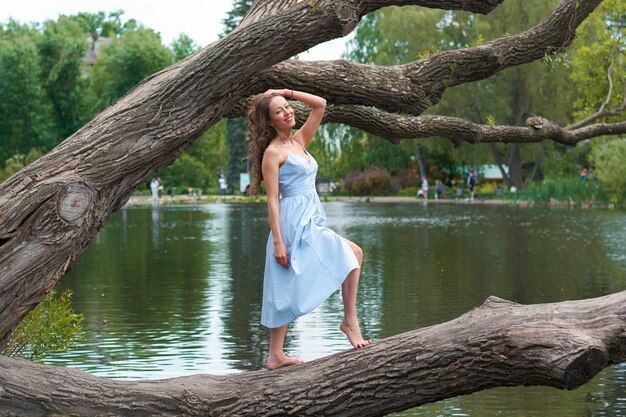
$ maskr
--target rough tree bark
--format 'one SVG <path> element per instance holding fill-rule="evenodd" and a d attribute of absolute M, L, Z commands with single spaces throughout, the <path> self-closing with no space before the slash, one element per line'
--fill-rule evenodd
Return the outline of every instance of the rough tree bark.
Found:
<path fill-rule="evenodd" d="M 275 371 L 255 371 L 225 376 L 198 375 L 158 381 L 114 381 L 100 379 L 79 371 L 38 365 L 26 361 L 0 357 L 0 416 L 18 415 L 39 416 L 57 415 L 100 416 L 104 415 L 145 416 L 234 416 L 307 415 L 378 416 L 428 403 L 493 387 L 523 385 L 541 385 L 571 390 L 585 383 L 606 366 L 626 361 L 626 291 L 601 298 L 539 305 L 521 305 L 492 297 L 481 306 L 452 321 L 388 338 L 359 351 L 351 350 L 304 364 Z"/>
<path fill-rule="evenodd" d="M 382 68 L 339 61 L 327 63 L 307 63 L 284 60 L 315 45 L 350 33 L 362 16 L 383 6 L 417 4 L 425 6 L 487 13 L 500 3 L 496 0 L 322 0 L 299 2 L 292 0 L 259 0 L 237 30 L 187 59 L 151 76 L 49 153 L 0 185 L 0 349 L 4 346 L 16 325 L 54 286 L 116 210 L 123 206 L 135 188 L 157 171 L 171 163 L 200 134 L 227 114 L 234 114 L 246 97 L 270 87 L 298 88 L 324 95 L 331 104 L 326 120 L 349 123 L 393 140 L 440 133 L 456 142 L 554 140 L 573 143 L 586 133 L 574 133 L 586 129 L 591 135 L 626 131 L 626 123 L 563 130 L 542 119 L 531 127 L 487 127 L 452 118 L 419 115 L 438 101 L 447 87 L 483 79 L 503 69 L 530 62 L 570 45 L 579 24 L 597 7 L 601 0 L 564 0 L 554 12 L 532 30 L 475 47 L 440 53 L 404 66 Z M 192 410 L 194 401 L 206 398 L 192 394 L 197 381 L 208 384 L 199 391 L 212 396 L 205 388 L 230 381 L 252 389 L 245 381 L 254 378 L 261 390 L 267 377 L 279 387 L 285 377 L 292 383 L 299 375 L 288 370 L 274 374 L 262 373 L 230 378 L 204 377 L 163 382 L 118 384 L 90 378 L 74 371 L 42 367 L 2 357 L 1 400 L 12 401 L 29 392 L 42 394 L 36 402 L 61 401 L 72 397 L 62 389 L 43 394 L 47 383 L 67 375 L 79 381 L 81 392 L 106 400 L 114 386 L 138 394 L 149 389 L 144 406 L 169 408 L 169 401 L 158 394 L 172 395 L 171 384 L 187 387 L 171 397 Z M 314 375 L 332 371 L 335 366 L 345 370 L 353 359 L 364 369 L 373 360 L 394 362 L 407 348 L 401 337 L 376 344 L 394 349 L 386 351 L 375 346 L 363 353 L 345 353 L 340 366 L 332 357 L 323 366 L 309 365 Z M 387 377 L 369 380 L 363 371 L 350 370 L 365 377 L 359 388 L 371 398 L 385 391 L 386 378 L 397 374 L 398 381 L 411 381 L 403 367 L 391 368 Z M 420 346 L 433 367 L 437 362 L 437 347 L 444 335 L 434 335 Z M 239 404 L 250 404 L 226 394 L 214 398 L 222 411 Z M 620 344 L 612 344 L 604 366 L 623 358 L 623 337 Z M 336 398 L 329 389 L 315 392 L 317 400 Z M 427 393 L 432 399 L 450 395 L 430 387 Z M 305 404 L 308 391 L 303 387 L 295 404 Z M 284 392 L 267 389 L 257 400 Z M 46 375 L 45 379 L 27 377 L 33 369 Z M 493 357 L 491 366 L 498 370 L 498 357 Z M 498 347 L 508 353 L 506 339 Z M 589 347 L 593 359 L 597 358 L 595 347 Z M 545 352 L 548 365 L 555 359 Z M 505 378 L 495 378 L 496 383 L 506 383 Z M 393 385 L 398 392 L 404 392 L 401 385 Z M 287 386 L 308 387 L 300 383 Z M 571 331 L 572 343 L 578 340 Z"/>

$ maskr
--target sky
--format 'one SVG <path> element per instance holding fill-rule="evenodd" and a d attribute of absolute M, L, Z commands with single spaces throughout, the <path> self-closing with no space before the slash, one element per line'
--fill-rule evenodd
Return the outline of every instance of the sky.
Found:
<path fill-rule="evenodd" d="M 232 7 L 232 0 L 129 0 L 0 0 L 0 23 L 5 23 L 12 18 L 22 23 L 35 22 L 42 22 L 48 19 L 56 20 L 60 14 L 72 15 L 81 12 L 110 12 L 120 10 L 124 11 L 123 20 L 134 19 L 145 26 L 159 32 L 164 45 L 168 45 L 182 33 L 186 34 L 201 46 L 205 46 L 216 40 L 224 28 L 222 22 L 228 12 Z M 299 58 L 305 60 L 320 60 L 339 59 L 345 49 L 346 37 L 325 43 L 300 54 Z"/>

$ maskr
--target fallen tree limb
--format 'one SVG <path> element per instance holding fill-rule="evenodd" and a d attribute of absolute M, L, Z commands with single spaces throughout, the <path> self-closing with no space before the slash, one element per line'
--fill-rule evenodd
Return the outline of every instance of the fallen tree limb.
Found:
<path fill-rule="evenodd" d="M 113 415 L 134 416 L 237 416 L 308 415 L 379 416 L 452 397 L 495 387 L 523 385 L 542 385 L 571 390 L 585 383 L 606 367 L 626 361 L 626 290 L 619 293 L 593 299 L 534 305 L 522 305 L 492 297 L 481 306 L 451 321 L 377 341 L 370 347 L 357 351 L 347 351 L 304 364 L 275 371 L 257 371 L 225 376 L 197 375 L 166 380 L 144 381 L 115 381 L 98 378 L 77 370 L 39 365 L 22 360 L 0 357 L 0 416 L 26 415 L 31 416 L 68 415 L 91 416 Z"/>

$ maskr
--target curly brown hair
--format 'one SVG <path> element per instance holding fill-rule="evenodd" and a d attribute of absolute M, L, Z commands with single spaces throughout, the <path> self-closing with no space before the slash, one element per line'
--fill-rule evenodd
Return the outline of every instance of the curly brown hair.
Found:
<path fill-rule="evenodd" d="M 280 95 L 274 93 L 272 94 L 259 94 L 253 97 L 250 108 L 247 115 L 248 119 L 248 134 L 246 138 L 246 142 L 248 146 L 248 154 L 247 158 L 250 163 L 252 178 L 250 186 L 250 194 L 257 193 L 263 178 L 261 165 L 264 153 L 272 139 L 276 138 L 277 132 L 270 124 L 269 103 L 275 97 Z"/>

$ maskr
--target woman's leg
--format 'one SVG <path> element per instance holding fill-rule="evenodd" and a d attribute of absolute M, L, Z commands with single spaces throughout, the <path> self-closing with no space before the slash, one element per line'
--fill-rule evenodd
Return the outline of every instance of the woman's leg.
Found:
<path fill-rule="evenodd" d="M 357 317 L 356 306 L 358 287 L 363 256 L 363 251 L 359 246 L 347 239 L 343 238 L 354 252 L 357 258 L 360 267 L 352 270 L 348 275 L 342 285 L 342 296 L 344 307 L 344 318 L 340 326 L 340 328 L 346 335 L 353 346 L 357 349 L 364 347 L 371 344 L 371 340 L 367 340 L 363 339 Z"/>
<path fill-rule="evenodd" d="M 287 331 L 288 325 L 286 325 L 279 327 L 270 329 L 270 347 L 269 356 L 265 367 L 269 370 L 277 369 L 286 366 L 303 363 L 301 359 L 287 357 L 284 353 L 283 349 L 285 336 Z"/>

